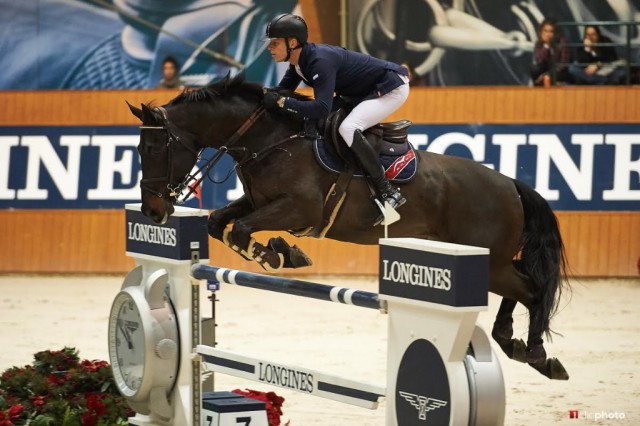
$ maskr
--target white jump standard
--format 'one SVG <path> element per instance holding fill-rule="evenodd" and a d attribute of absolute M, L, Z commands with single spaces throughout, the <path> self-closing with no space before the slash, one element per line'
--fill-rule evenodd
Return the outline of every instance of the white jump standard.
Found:
<path fill-rule="evenodd" d="M 200 258 L 207 258 L 206 211 L 182 208 L 164 225 L 153 224 L 139 212 L 139 204 L 127 208 L 127 253 L 136 259 L 137 266 L 127 277 L 113 304 L 109 329 L 110 358 L 117 384 L 129 403 L 139 414 L 130 420 L 130 425 L 185 426 L 211 425 L 228 426 L 237 424 L 266 425 L 265 412 L 253 402 L 244 402 L 228 392 L 202 393 L 200 363 L 210 370 L 372 409 L 385 399 L 386 421 L 387 426 L 438 425 L 500 425 L 504 423 L 505 393 L 502 372 L 485 332 L 475 324 L 479 311 L 486 310 L 488 297 L 488 249 L 407 238 L 380 240 L 379 294 L 364 291 L 202 265 Z M 388 315 L 387 378 L 378 384 L 363 383 L 305 367 L 285 365 L 275 360 L 259 359 L 200 343 L 199 279 L 234 285 L 374 309 Z"/>
<path fill-rule="evenodd" d="M 317 392 L 324 382 L 307 383 L 305 379 L 299 379 L 300 386 L 291 386 L 290 382 L 267 380 L 264 369 L 275 364 L 281 373 L 304 378 L 319 374 L 303 367 L 285 366 L 201 345 L 197 349 L 210 370 L 373 409 L 377 407 L 377 393 L 386 395 L 386 425 L 434 424 L 439 425 L 495 425 L 503 423 L 505 398 L 502 372 L 486 335 L 475 323 L 479 311 L 486 310 L 488 294 L 488 249 L 414 239 L 381 239 L 380 244 L 380 294 L 199 264 L 192 265 L 192 277 L 257 289 L 381 310 L 389 315 L 387 381 L 387 389 L 350 381 L 347 385 L 335 387 L 336 392 Z M 342 379 L 330 376 L 334 382 Z"/>

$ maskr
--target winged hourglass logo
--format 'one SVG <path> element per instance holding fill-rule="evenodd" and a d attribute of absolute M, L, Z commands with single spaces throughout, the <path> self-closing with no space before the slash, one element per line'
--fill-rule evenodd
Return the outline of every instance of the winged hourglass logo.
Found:
<path fill-rule="evenodd" d="M 433 398 L 429 398 L 424 396 L 401 391 L 398 392 L 405 400 L 418 409 L 419 413 L 419 420 L 426 420 L 426 413 L 446 405 L 448 401 L 444 401 Z"/>

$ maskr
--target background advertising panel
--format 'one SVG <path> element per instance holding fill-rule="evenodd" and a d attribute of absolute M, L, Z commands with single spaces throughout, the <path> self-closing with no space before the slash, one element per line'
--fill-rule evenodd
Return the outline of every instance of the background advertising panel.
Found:
<path fill-rule="evenodd" d="M 530 85 L 530 70 L 534 45 L 538 38 L 538 28 L 545 18 L 552 18 L 560 22 L 608 21 L 638 21 L 639 5 L 637 1 L 597 0 L 528 0 L 349 0 L 347 44 L 349 48 L 410 65 L 426 84 L 433 86 L 472 85 Z M 628 38 L 626 25 L 601 25 L 602 34 L 615 43 L 619 58 L 627 58 L 626 44 L 630 42 L 629 60 L 637 66 L 640 61 L 640 35 L 637 25 L 630 25 Z M 562 28 L 566 41 L 577 46 L 582 41 L 584 26 L 568 25 Z M 637 69 L 632 75 L 633 81 L 638 82 Z"/>
<path fill-rule="evenodd" d="M 443 154 L 456 155 L 472 159 L 532 186 L 547 199 L 555 210 L 640 210 L 640 124 L 535 124 L 509 125 L 505 124 L 439 125 L 414 124 L 410 129 L 410 140 L 417 148 Z M 125 203 L 140 201 L 140 166 L 136 147 L 139 141 L 139 129 L 135 126 L 51 126 L 19 127 L 0 127 L 0 209 L 85 209 L 122 208 Z M 223 182 L 217 185 L 205 179 L 202 189 L 202 207 L 208 209 L 219 208 L 242 195 L 242 188 L 233 171 L 233 161 L 226 155 L 211 173 L 211 180 Z M 185 205 L 198 207 L 200 200 L 193 198 Z M 214 156 L 216 150 L 208 149 L 203 158 Z"/>
<path fill-rule="evenodd" d="M 267 23 L 277 14 L 292 12 L 297 5 L 297 0 L 243 0 L 233 1 L 211 0 L 178 0 L 169 2 L 160 0 L 29 0 L 22 1 L 0 0 L 0 26 L 4 35 L 0 39 L 0 54 L 3 59 L 3 71 L 0 75 L 0 89 L 96 89 L 119 88 L 153 88 L 162 78 L 162 61 L 168 56 L 174 56 L 180 65 L 181 79 L 189 86 L 200 86 L 224 76 L 229 72 L 244 70 L 250 79 L 272 86 L 277 83 L 277 69 L 262 40 Z"/>

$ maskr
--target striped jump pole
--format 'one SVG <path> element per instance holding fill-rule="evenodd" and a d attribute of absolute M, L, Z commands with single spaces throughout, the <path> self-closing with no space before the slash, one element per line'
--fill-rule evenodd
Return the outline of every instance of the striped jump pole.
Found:
<path fill-rule="evenodd" d="M 247 272 L 201 264 L 194 264 L 191 271 L 193 278 L 246 287 L 309 298 L 379 310 L 385 310 L 386 304 L 379 300 L 377 293 L 304 281 Z"/>

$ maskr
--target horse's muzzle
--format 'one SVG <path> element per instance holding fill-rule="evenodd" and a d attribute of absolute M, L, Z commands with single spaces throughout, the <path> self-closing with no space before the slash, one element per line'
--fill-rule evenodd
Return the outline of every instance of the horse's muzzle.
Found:
<path fill-rule="evenodd" d="M 158 199 L 159 203 L 143 203 L 141 210 L 144 215 L 148 217 L 154 222 L 161 225 L 165 224 L 174 211 L 174 207 L 171 203 L 167 203 L 164 199 Z"/>

